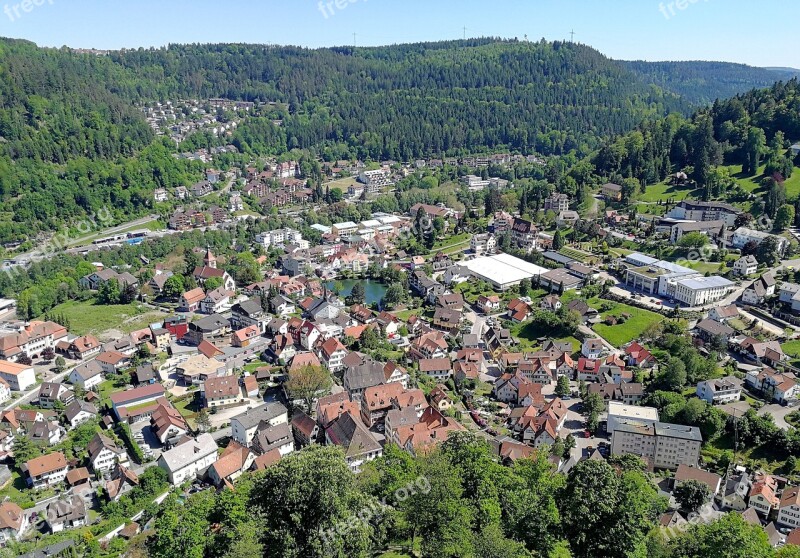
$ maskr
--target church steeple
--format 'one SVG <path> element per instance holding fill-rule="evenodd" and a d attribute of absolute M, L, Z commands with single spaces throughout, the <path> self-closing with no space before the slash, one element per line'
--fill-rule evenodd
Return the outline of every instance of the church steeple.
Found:
<path fill-rule="evenodd" d="M 212 268 L 217 268 L 217 260 L 213 253 L 211 252 L 210 247 L 207 247 L 207 251 L 203 261 L 205 266 Z"/>

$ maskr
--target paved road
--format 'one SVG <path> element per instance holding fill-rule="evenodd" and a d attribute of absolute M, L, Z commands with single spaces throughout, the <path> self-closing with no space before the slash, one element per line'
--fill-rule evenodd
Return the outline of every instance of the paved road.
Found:
<path fill-rule="evenodd" d="M 775 424 L 782 429 L 787 430 L 792 426 L 786 422 L 785 417 L 798 409 L 795 407 L 787 407 L 777 404 L 769 404 L 758 410 L 757 414 L 761 416 L 768 414 L 773 416 Z"/>

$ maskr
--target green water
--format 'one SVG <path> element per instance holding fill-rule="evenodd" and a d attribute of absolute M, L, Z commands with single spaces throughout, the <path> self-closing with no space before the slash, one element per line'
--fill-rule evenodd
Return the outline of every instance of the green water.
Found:
<path fill-rule="evenodd" d="M 338 293 L 340 297 L 344 298 L 349 295 L 354 285 L 359 282 L 363 284 L 365 291 L 365 301 L 367 305 L 376 304 L 381 301 L 387 289 L 385 285 L 379 282 L 370 280 L 365 280 L 347 279 L 334 282 L 329 282 L 326 284 L 328 289 L 335 290 L 335 286 L 337 282 L 341 289 Z"/>

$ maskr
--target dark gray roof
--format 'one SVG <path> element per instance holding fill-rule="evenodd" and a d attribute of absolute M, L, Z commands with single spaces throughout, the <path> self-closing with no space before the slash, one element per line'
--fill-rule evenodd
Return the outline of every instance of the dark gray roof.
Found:
<path fill-rule="evenodd" d="M 254 409 L 250 409 L 243 413 L 234 417 L 246 430 L 256 426 L 263 421 L 269 421 L 285 413 L 288 413 L 287 408 L 282 404 L 278 402 L 274 402 Z"/>
<path fill-rule="evenodd" d="M 385 376 L 383 370 L 383 365 L 374 361 L 368 361 L 364 363 L 353 367 L 347 368 L 344 373 L 345 384 L 352 390 L 359 390 L 383 384 L 385 381 Z"/>
<path fill-rule="evenodd" d="M 352 457 L 362 455 L 366 453 L 380 451 L 382 447 L 366 427 L 356 418 L 349 413 L 345 413 L 336 420 L 329 428 L 327 434 L 334 443 L 344 448 L 347 457 Z"/>

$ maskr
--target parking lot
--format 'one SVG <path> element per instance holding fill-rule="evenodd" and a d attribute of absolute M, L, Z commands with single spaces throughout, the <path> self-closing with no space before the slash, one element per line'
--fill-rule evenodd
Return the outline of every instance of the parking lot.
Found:
<path fill-rule="evenodd" d="M 161 445 L 150 427 L 149 421 L 140 421 L 130 425 L 131 430 L 136 441 L 144 454 L 146 458 L 151 458 L 156 461 L 161 455 Z"/>

